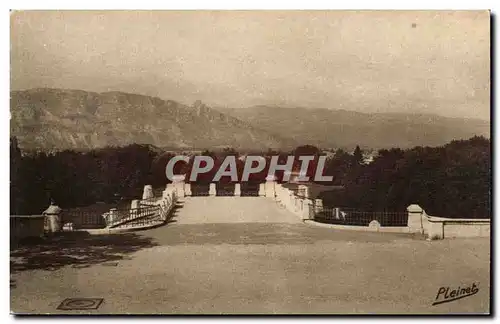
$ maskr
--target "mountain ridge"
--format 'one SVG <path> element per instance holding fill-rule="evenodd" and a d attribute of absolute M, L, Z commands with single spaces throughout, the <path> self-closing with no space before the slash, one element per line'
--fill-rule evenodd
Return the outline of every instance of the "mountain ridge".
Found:
<path fill-rule="evenodd" d="M 199 101 L 190 106 L 168 99 L 119 91 L 95 92 L 74 89 L 36 88 L 11 91 L 11 135 L 18 137 L 21 148 L 56 149 L 85 149 L 132 144 L 149 144 L 159 147 L 176 147 L 180 149 L 210 149 L 230 146 L 241 149 L 292 148 L 302 144 L 310 144 L 328 148 L 351 148 L 357 145 L 368 148 L 380 148 L 442 145 L 454 139 L 464 139 L 477 135 L 489 137 L 490 123 L 480 119 L 463 119 L 430 114 L 410 114 L 401 112 L 369 113 L 340 109 L 287 107 L 259 105 L 246 108 L 211 108 Z"/>
<path fill-rule="evenodd" d="M 38 88 L 28 90 L 11 92 L 11 134 L 19 138 L 20 147 L 45 149 L 90 148 L 131 144 L 152 144 L 159 147 L 172 146 L 183 148 L 207 148 L 219 146 L 258 148 L 292 146 L 287 139 L 283 139 L 267 133 L 234 117 L 226 115 L 199 102 L 192 106 L 187 106 L 172 100 L 164 100 L 160 98 L 115 91 L 99 93 L 68 89 L 48 89 Z"/>

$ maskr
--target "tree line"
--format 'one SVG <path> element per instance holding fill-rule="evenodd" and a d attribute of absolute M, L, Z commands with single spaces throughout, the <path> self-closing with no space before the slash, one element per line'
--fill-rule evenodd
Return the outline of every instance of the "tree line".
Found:
<path fill-rule="evenodd" d="M 455 218 L 490 218 L 491 208 L 491 141 L 483 137 L 474 137 L 468 140 L 457 140 L 440 147 L 416 147 L 408 150 L 394 149 L 379 151 L 370 164 L 364 163 L 360 153 L 349 154 L 343 151 L 337 152 L 329 162 L 326 172 L 334 176 L 334 184 L 345 186 L 344 190 L 323 193 L 324 204 L 332 206 L 345 206 L 374 211 L 404 211 L 409 204 L 419 204 L 430 215 Z"/>
<path fill-rule="evenodd" d="M 334 178 L 328 185 L 343 186 L 344 190 L 326 191 L 321 196 L 325 205 L 375 211 L 387 210 L 391 211 L 404 210 L 409 204 L 418 203 L 430 214 L 445 217 L 478 218 L 490 218 L 491 192 L 491 153 L 490 140 L 483 137 L 474 137 L 468 140 L 454 141 L 440 147 L 417 147 L 405 150 L 398 149 L 380 150 L 368 162 L 364 152 L 357 146 L 353 152 L 338 150 L 327 159 L 324 175 L 330 175 Z M 16 138 L 11 138 L 10 153 L 10 204 L 11 214 L 40 214 L 52 200 L 63 208 L 89 205 L 101 201 L 106 203 L 140 198 L 144 184 L 151 184 L 154 188 L 163 189 L 168 182 L 165 173 L 165 167 L 174 154 L 154 150 L 148 145 L 134 145 L 96 149 L 86 152 L 66 151 L 50 153 L 42 152 L 25 154 L 19 149 Z M 284 164 L 288 155 L 311 155 L 318 156 L 326 154 L 312 145 L 303 145 L 290 152 L 269 150 L 260 154 L 269 162 L 270 156 L 279 155 L 279 164 Z M 225 157 L 231 155 L 239 157 L 240 153 L 229 147 L 219 152 L 207 151 L 201 153 L 215 158 L 216 170 Z M 251 181 L 264 182 L 267 173 L 266 169 L 249 177 Z M 190 164 L 178 163 L 174 169 L 174 173 L 181 174 L 189 171 Z M 237 165 L 239 177 L 243 167 L 243 160 L 237 159 Z M 199 178 L 199 182 L 208 181 L 213 174 L 208 174 Z M 314 161 L 307 173 L 311 176 L 315 168 Z M 294 163 L 294 171 L 298 170 L 300 164 Z M 229 181 L 223 177 L 220 181 Z"/>

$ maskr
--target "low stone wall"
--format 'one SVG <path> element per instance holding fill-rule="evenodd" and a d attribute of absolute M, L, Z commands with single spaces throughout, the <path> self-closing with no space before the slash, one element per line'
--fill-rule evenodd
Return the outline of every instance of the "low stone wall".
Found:
<path fill-rule="evenodd" d="M 357 231 L 366 232 L 374 232 L 397 233 L 412 233 L 409 227 L 382 227 L 375 224 L 371 226 L 356 226 L 346 225 L 330 224 L 317 222 L 313 220 L 304 220 L 305 223 L 321 227 L 343 230 Z"/>
<path fill-rule="evenodd" d="M 151 197 L 146 195 L 146 192 L 153 191 L 148 188 L 152 186 L 145 186 L 143 197 L 146 196 L 149 198 L 142 200 L 132 200 L 130 211 L 128 217 L 116 220 L 116 221 L 111 218 L 107 221 L 107 228 L 115 228 L 127 223 L 133 222 L 145 218 L 150 218 L 156 216 L 163 221 L 167 221 L 171 211 L 172 211 L 177 200 L 177 192 L 174 188 L 167 186 L 165 190 L 162 193 L 162 197 Z M 113 211 L 111 210 L 111 216 Z"/>
<path fill-rule="evenodd" d="M 45 215 L 31 215 L 27 216 L 19 215 L 10 215 L 10 239 L 15 241 L 21 239 L 29 237 L 40 237 L 44 235 L 45 231 Z"/>
<path fill-rule="evenodd" d="M 296 215 L 303 220 L 309 220 L 311 212 L 310 210 L 312 205 L 313 205 L 313 201 L 309 198 L 295 195 L 294 191 L 282 186 L 282 185 L 277 183 L 273 184 L 274 190 L 274 195 L 277 202 L 283 207 L 291 212 Z"/>
<path fill-rule="evenodd" d="M 421 233 L 425 235 L 430 239 L 456 238 L 463 237 L 490 237 L 490 219 L 461 219 L 437 217 L 428 215 L 419 205 L 412 205 L 408 207 L 409 214 L 413 216 L 412 226 L 419 229 Z"/>
<path fill-rule="evenodd" d="M 424 215 L 423 228 L 423 232 L 431 239 L 455 238 L 464 237 L 490 237 L 490 219 L 455 219 L 435 217 Z"/>
<path fill-rule="evenodd" d="M 460 237 L 490 237 L 490 219 L 456 219 L 437 217 L 427 215 L 419 205 L 413 204 L 407 207 L 408 217 L 408 221 L 407 226 L 381 226 L 376 220 L 370 222 L 369 226 L 360 226 L 329 224 L 321 223 L 314 221 L 314 214 L 322 211 L 322 200 L 318 199 L 313 200 L 306 197 L 298 196 L 294 191 L 282 186 L 281 184 L 275 184 L 275 191 L 276 199 L 281 206 L 300 217 L 304 221 L 308 223 L 331 228 L 349 230 L 383 232 L 420 233 L 425 235 L 431 239 L 438 239 Z M 300 190 L 301 193 L 308 193 L 308 190 Z M 312 208 L 316 209 L 313 212 Z"/>

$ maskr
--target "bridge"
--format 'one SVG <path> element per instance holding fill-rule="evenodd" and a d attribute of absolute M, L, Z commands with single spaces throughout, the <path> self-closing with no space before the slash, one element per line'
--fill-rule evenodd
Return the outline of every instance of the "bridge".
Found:
<path fill-rule="evenodd" d="M 273 183 L 274 191 L 266 190 L 275 197 L 259 196 L 190 196 L 177 190 L 175 184 L 165 189 L 161 199 L 146 200 L 156 212 L 139 213 L 135 221 L 154 218 L 162 224 L 132 231 L 119 231 L 92 235 L 87 231 L 67 231 L 44 240 L 14 247 L 11 251 L 11 308 L 13 312 L 80 314 L 138 313 L 181 314 L 201 313 L 206 314 L 270 314 L 403 313 L 487 312 L 489 308 L 489 238 L 428 241 L 418 233 L 398 231 L 367 230 L 359 231 L 337 229 L 329 225 L 321 226 L 304 220 L 309 214 L 303 206 L 309 200 Z M 473 283 L 479 284 L 479 293 L 457 302 L 431 306 L 440 287 Z M 100 298 L 104 300 L 94 309 L 60 309 L 60 305 L 66 298 Z M 410 211 L 407 229 L 412 227 Z M 113 225 L 120 218 L 114 214 Z"/>

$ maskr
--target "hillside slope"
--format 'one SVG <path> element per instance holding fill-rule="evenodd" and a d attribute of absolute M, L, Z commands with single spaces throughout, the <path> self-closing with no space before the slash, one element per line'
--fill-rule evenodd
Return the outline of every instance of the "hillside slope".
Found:
<path fill-rule="evenodd" d="M 477 134 L 490 138 L 490 123 L 482 120 L 451 118 L 428 114 L 376 113 L 371 114 L 342 110 L 294 108 L 288 108 L 261 106 L 256 106 L 243 109 L 217 108 L 222 112 L 284 137 L 289 137 L 299 142 L 327 147 L 339 147 L 352 148 L 358 145 L 371 148 L 385 148 L 396 147 L 407 148 L 417 146 L 434 146 L 444 144 L 454 139 L 467 139 Z"/>
<path fill-rule="evenodd" d="M 210 148 L 230 146 L 236 148 L 275 148 L 295 145 L 287 139 L 276 137 L 237 119 L 214 110 L 199 102 L 190 107 L 171 100 L 163 100 L 158 98 L 119 92 L 96 93 L 77 90 L 47 89 L 33 89 L 24 91 L 11 91 L 11 135 L 17 137 L 22 148 L 33 149 L 84 149 L 108 146 L 126 145 L 131 143 L 150 144 L 161 147 L 196 148 Z"/>

